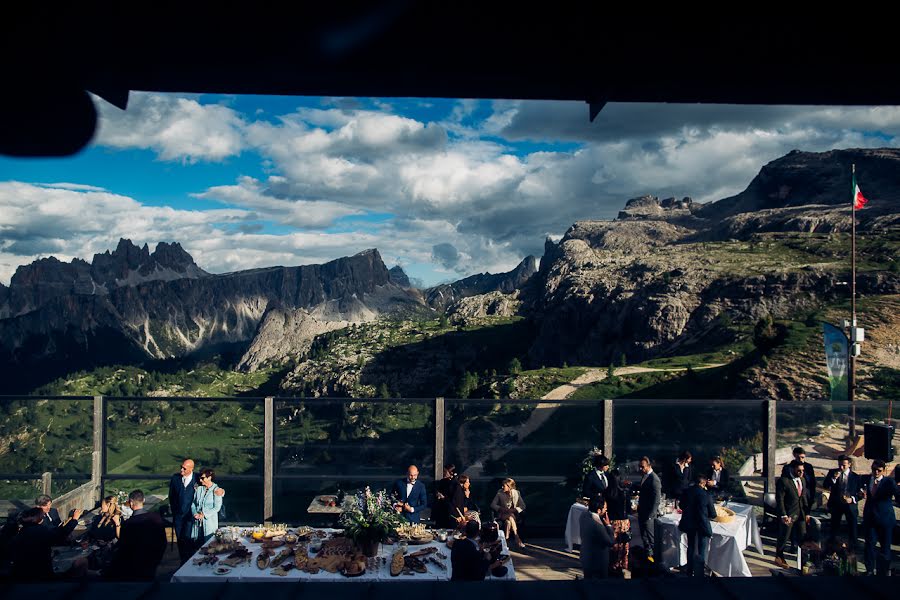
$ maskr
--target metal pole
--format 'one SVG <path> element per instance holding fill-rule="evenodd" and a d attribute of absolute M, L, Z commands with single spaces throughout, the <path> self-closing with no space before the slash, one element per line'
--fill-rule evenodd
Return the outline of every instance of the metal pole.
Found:
<path fill-rule="evenodd" d="M 274 511 L 274 485 L 275 463 L 275 432 L 274 397 L 265 397 L 264 402 L 264 459 L 263 490 L 264 494 L 263 521 L 267 521 L 272 519 Z"/>
<path fill-rule="evenodd" d="M 107 400 L 102 396 L 94 396 L 93 403 L 93 443 L 91 476 L 96 496 L 94 501 L 98 501 L 105 496 L 105 478 L 107 471 Z"/>
<path fill-rule="evenodd" d="M 444 397 L 436 397 L 434 407 L 435 438 L 434 439 L 434 478 L 436 482 L 443 478 L 444 457 L 446 440 L 445 435 L 446 426 L 445 401 Z"/>
<path fill-rule="evenodd" d="M 602 447 L 603 453 L 607 458 L 612 459 L 613 455 L 614 407 L 612 399 L 604 399 L 602 406 L 603 413 L 602 418 Z"/>
<path fill-rule="evenodd" d="M 850 284 L 851 290 L 851 337 L 849 349 L 848 399 L 851 407 L 851 413 L 849 423 L 849 436 L 852 442 L 856 435 L 855 389 L 856 385 L 856 361 L 853 351 L 853 329 L 856 325 L 856 231 L 855 204 L 856 200 L 855 177 L 855 164 L 851 165 L 852 174 L 851 211 L 851 280 Z"/>

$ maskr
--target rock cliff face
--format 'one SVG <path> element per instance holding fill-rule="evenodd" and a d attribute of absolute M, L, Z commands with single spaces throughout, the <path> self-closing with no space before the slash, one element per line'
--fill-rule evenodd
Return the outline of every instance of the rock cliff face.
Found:
<path fill-rule="evenodd" d="M 102 337 L 107 351 L 127 357 L 161 358 L 181 356 L 214 344 L 251 341 L 270 304 L 286 312 L 301 308 L 323 322 L 352 321 L 392 309 L 394 303 L 422 305 L 419 295 L 394 284 L 376 249 L 320 265 L 259 269 L 215 276 L 203 273 L 177 244 L 159 246 L 152 255 L 124 240 L 114 253 L 95 256 L 95 265 L 78 260 L 65 264 L 51 257 L 17 270 L 7 295 L 8 317 L 0 319 L 0 359 L 11 365 L 30 365 L 46 360 L 62 360 L 72 353 L 93 354 L 97 337 Z M 258 352 L 247 363 L 257 363 L 263 355 Z M 323 325 L 312 325 L 311 329 L 322 329 Z"/>
<path fill-rule="evenodd" d="M 537 271 L 537 259 L 533 256 L 528 256 L 514 269 L 510 272 L 498 274 L 485 273 L 471 276 L 449 284 L 444 284 L 424 290 L 425 301 L 428 305 L 437 309 L 444 310 L 461 299 L 494 291 L 509 293 L 522 288 Z"/>
<path fill-rule="evenodd" d="M 803 252 L 803 242 L 791 247 L 784 239 L 804 240 L 795 234 L 843 232 L 849 230 L 849 164 L 855 161 L 860 185 L 871 202 L 858 214 L 860 231 L 874 235 L 900 230 L 900 149 L 835 151 L 819 154 L 794 152 L 765 166 L 742 194 L 699 207 L 686 199 L 661 201 L 651 195 L 631 199 L 616 221 L 587 221 L 575 223 L 558 243 L 546 242 L 540 271 L 523 292 L 523 311 L 538 323 L 539 333 L 528 354 L 535 364 L 607 364 L 623 355 L 631 362 L 677 351 L 678 347 L 701 339 L 713 329 L 718 315 L 753 320 L 766 313 L 778 317 L 846 296 L 846 265 L 839 250 L 820 256 Z M 860 294 L 900 292 L 900 277 L 894 272 L 861 273 L 857 281 Z"/>

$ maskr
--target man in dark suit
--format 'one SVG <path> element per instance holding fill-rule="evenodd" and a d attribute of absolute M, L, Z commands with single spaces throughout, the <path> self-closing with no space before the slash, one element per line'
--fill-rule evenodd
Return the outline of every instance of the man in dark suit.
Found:
<path fill-rule="evenodd" d="M 729 471 L 724 467 L 724 463 L 721 457 L 717 456 L 711 460 L 711 465 L 705 476 L 707 480 L 706 490 L 713 495 L 722 495 L 727 493 L 730 480 Z"/>
<path fill-rule="evenodd" d="M 830 470 L 823 482 L 823 489 L 830 491 L 827 506 L 831 514 L 829 542 L 833 544 L 836 538 L 842 517 L 846 519 L 848 527 L 848 548 L 855 550 L 857 539 L 858 505 L 858 497 L 861 486 L 861 481 L 858 475 L 853 471 L 850 457 L 842 454 L 838 459 L 838 468 Z"/>
<path fill-rule="evenodd" d="M 678 528 L 687 535 L 688 542 L 687 557 L 688 555 L 687 572 L 688 576 L 704 577 L 705 572 L 705 564 L 708 556 L 709 544 L 709 538 L 713 535 L 710 521 L 716 518 L 716 510 L 712 499 L 707 489 L 708 478 L 704 475 L 699 475 L 695 484 L 691 486 L 684 492 L 681 502 L 682 516 Z"/>
<path fill-rule="evenodd" d="M 452 581 L 483 581 L 488 571 L 503 564 L 499 560 L 491 565 L 490 559 L 485 556 L 478 542 L 479 524 L 474 521 L 468 521 L 464 530 L 466 537 L 455 541 L 451 551 Z"/>
<path fill-rule="evenodd" d="M 690 485 L 693 480 L 692 456 L 689 451 L 684 451 L 679 455 L 678 459 L 663 472 L 663 477 L 665 478 L 664 489 L 669 497 L 680 500 L 683 493 Z"/>
<path fill-rule="evenodd" d="M 815 471 L 811 464 L 806 461 L 806 453 L 804 448 L 800 447 L 795 447 L 792 452 L 793 456 L 793 460 L 798 461 L 804 465 L 804 478 L 805 484 L 804 493 L 806 493 L 809 507 L 812 508 L 815 503 L 816 491 L 817 483 Z M 786 463 L 783 467 L 781 477 L 791 477 L 791 463 Z"/>
<path fill-rule="evenodd" d="M 199 481 L 194 470 L 195 462 L 188 457 L 182 463 L 179 473 L 172 476 L 169 485 L 168 499 L 181 562 L 183 564 L 191 557 L 194 551 L 194 545 L 191 535 L 194 517 L 191 511 L 191 504 Z M 224 488 L 218 487 L 213 493 L 218 496 L 224 496 Z"/>
<path fill-rule="evenodd" d="M 654 554 L 655 522 L 658 515 L 659 502 L 661 497 L 661 483 L 659 478 L 653 470 L 649 458 L 645 456 L 639 460 L 639 469 L 642 474 L 642 480 L 636 485 L 639 492 L 638 521 L 641 537 L 648 561 L 652 563 L 655 559 Z"/>
<path fill-rule="evenodd" d="M 52 500 L 50 496 L 46 495 L 39 495 L 35 501 L 35 506 L 40 508 L 44 511 L 44 516 L 42 526 L 49 529 L 54 529 L 62 525 L 61 519 L 57 509 L 52 507 Z"/>
<path fill-rule="evenodd" d="M 610 550 L 615 542 L 614 533 L 606 509 L 605 499 L 600 495 L 595 495 L 590 498 L 587 511 L 581 514 L 579 518 L 581 537 L 580 559 L 585 579 L 601 579 L 608 578 L 610 563 Z"/>
<path fill-rule="evenodd" d="M 128 504 L 133 510 L 132 516 L 125 520 L 122 526 L 114 557 L 109 568 L 104 574 L 108 578 L 118 580 L 139 580 L 148 581 L 154 579 L 156 570 L 164 554 L 167 543 L 163 521 L 158 512 L 144 509 L 144 493 L 140 490 L 134 490 L 129 495 Z"/>
<path fill-rule="evenodd" d="M 889 575 L 892 557 L 891 550 L 893 531 L 896 524 L 896 518 L 894 513 L 893 500 L 898 493 L 897 483 L 885 474 L 886 464 L 880 460 L 874 460 L 872 466 L 872 474 L 861 478 L 862 495 L 866 499 L 863 514 L 863 529 L 865 541 L 865 563 L 867 572 L 879 575 Z M 876 541 L 880 546 L 880 552 L 876 553 Z"/>
<path fill-rule="evenodd" d="M 586 475 L 582 490 L 582 497 L 591 499 L 595 496 L 604 494 L 609 484 L 607 472 L 608 472 L 610 462 L 608 458 L 602 455 L 593 457 L 592 462 L 594 469 Z"/>
<path fill-rule="evenodd" d="M 427 506 L 427 492 L 423 483 L 418 480 L 418 468 L 414 465 L 410 465 L 407 471 L 407 477 L 396 481 L 393 487 L 392 491 L 397 499 L 395 506 L 396 510 L 401 513 L 408 522 L 413 523 L 419 523 L 421 510 Z"/>
<path fill-rule="evenodd" d="M 781 477 L 776 483 L 776 501 L 778 516 L 780 517 L 779 528 L 776 544 L 776 552 L 775 563 L 782 568 L 789 568 L 784 556 L 784 548 L 791 535 L 793 528 L 797 528 L 798 537 L 801 542 L 805 538 L 807 525 L 809 518 L 809 509 L 807 496 L 804 492 L 805 480 L 803 475 L 804 465 L 794 460 L 792 464 L 792 473 L 790 477 Z"/>

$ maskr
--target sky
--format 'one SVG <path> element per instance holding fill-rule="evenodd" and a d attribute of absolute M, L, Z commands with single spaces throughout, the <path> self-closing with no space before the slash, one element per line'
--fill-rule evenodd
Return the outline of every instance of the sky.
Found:
<path fill-rule="evenodd" d="M 742 191 L 765 164 L 793 150 L 822 151 L 839 148 L 900 147 L 900 107 L 811 107 L 655 104 L 608 104 L 592 124 L 585 103 L 545 101 L 184 95 L 132 92 L 126 112 L 95 98 L 100 122 L 93 143 L 72 158 L 34 159 L 0 158 L 0 282 L 8 284 L 17 267 L 50 255 L 66 261 L 115 248 L 120 237 L 154 248 L 158 242 L 179 242 L 205 271 L 220 273 L 267 266 L 320 263 L 377 247 L 388 267 L 400 264 L 417 285 L 428 286 L 473 274 L 511 270 L 529 253 L 541 257 L 546 238 L 557 240 L 577 220 L 614 218 L 628 199 L 642 195 L 690 197 L 699 202 L 715 201 Z"/>

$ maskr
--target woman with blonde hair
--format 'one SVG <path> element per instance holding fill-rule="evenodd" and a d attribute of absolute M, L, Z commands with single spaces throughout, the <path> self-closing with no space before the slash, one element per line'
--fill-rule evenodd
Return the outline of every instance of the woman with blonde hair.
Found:
<path fill-rule="evenodd" d="M 502 481 L 501 486 L 491 503 L 491 507 L 497 520 L 502 524 L 507 540 L 511 540 L 511 535 L 515 536 L 518 548 L 523 548 L 524 544 L 519 536 L 517 524 L 521 517 L 521 513 L 525 510 L 525 504 L 520 493 L 517 489 L 515 481 L 511 478 L 507 478 Z"/>
<path fill-rule="evenodd" d="M 120 530 L 122 519 L 122 514 L 116 495 L 111 495 L 102 499 L 99 512 L 94 518 L 89 528 L 89 537 L 94 540 L 99 541 L 109 542 L 119 537 Z"/>

